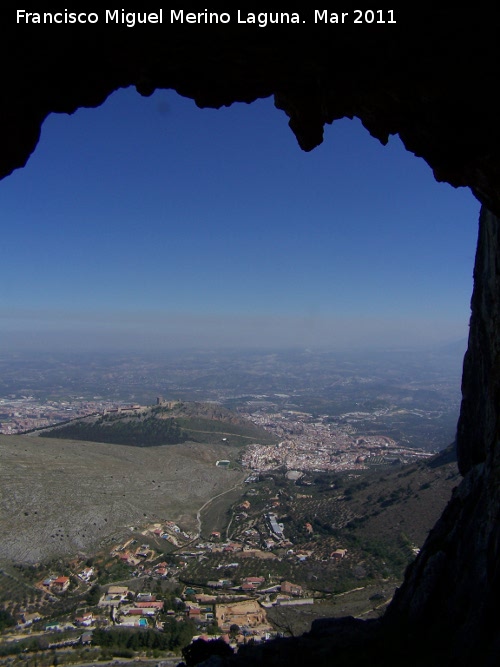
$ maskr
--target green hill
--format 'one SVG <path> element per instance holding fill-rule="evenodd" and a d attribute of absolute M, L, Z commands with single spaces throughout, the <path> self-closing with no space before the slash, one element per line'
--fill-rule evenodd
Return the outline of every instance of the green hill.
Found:
<path fill-rule="evenodd" d="M 450 498 L 452 490 L 461 480 L 455 461 L 449 450 L 428 460 L 408 465 L 390 467 L 385 472 L 375 471 L 359 475 L 317 475 L 312 486 L 298 487 L 281 504 L 280 520 L 284 522 L 291 540 L 303 548 L 322 549 L 321 555 L 325 558 L 336 548 L 347 548 L 349 557 L 341 569 L 334 564 L 333 571 L 336 576 L 355 573 L 357 563 L 360 577 L 402 577 L 404 570 L 422 545 Z M 323 571 L 314 573 L 327 584 L 328 575 Z M 310 524 L 312 532 L 309 536 L 305 524 Z"/>
<path fill-rule="evenodd" d="M 230 445 L 241 446 L 253 443 L 270 444 L 276 440 L 272 435 L 236 414 L 216 404 L 172 402 L 168 404 L 139 409 L 113 412 L 82 418 L 42 431 L 44 437 L 68 440 L 80 440 L 144 447 L 179 444 L 187 441 L 214 444 L 221 442 Z"/>

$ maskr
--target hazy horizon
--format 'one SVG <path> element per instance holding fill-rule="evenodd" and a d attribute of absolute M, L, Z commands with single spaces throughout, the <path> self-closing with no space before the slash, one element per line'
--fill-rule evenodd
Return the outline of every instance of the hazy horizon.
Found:
<path fill-rule="evenodd" d="M 249 316 L 227 315 L 211 316 L 115 314 L 107 318 L 97 314 L 87 314 L 50 313 L 24 314 L 22 318 L 0 316 L 1 327 L 0 342 L 3 351 L 28 349 L 77 351 L 82 350 L 121 350 L 128 349 L 162 351 L 191 348 L 200 349 L 237 349 L 260 348 L 283 349 L 302 348 L 347 350 L 351 349 L 408 347 L 417 349 L 449 344 L 466 339 L 466 335 L 457 335 L 458 327 L 454 328 L 449 322 L 366 318 L 337 319 L 321 317 Z"/>

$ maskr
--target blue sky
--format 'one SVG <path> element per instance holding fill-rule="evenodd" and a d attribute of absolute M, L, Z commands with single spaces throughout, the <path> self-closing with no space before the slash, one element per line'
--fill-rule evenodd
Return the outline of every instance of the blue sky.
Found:
<path fill-rule="evenodd" d="M 300 150 L 283 112 L 275 109 L 271 98 L 218 110 L 198 109 L 193 101 L 164 90 L 144 99 L 133 88 L 117 92 L 99 109 L 82 109 L 71 116 L 53 113 L 44 123 L 40 143 L 26 167 L 0 182 L 0 201 L 4 250 L 0 270 L 0 340 L 5 348 L 25 340 L 26 344 L 145 347 L 269 345 L 298 346 L 402 345 L 456 340 L 467 336 L 479 204 L 469 191 L 434 182 L 429 166 L 406 151 L 396 136 L 384 147 L 370 136 L 357 119 L 339 121 L 325 128 L 325 142 L 309 154 Z"/>

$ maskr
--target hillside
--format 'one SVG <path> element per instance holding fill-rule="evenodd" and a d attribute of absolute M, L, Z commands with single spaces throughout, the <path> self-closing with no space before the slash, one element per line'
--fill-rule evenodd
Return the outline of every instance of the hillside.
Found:
<path fill-rule="evenodd" d="M 451 460 L 447 454 L 442 453 L 430 459 L 403 466 L 394 465 L 360 474 L 349 474 L 340 476 L 316 475 L 312 499 L 303 499 L 296 505 L 298 510 L 320 529 L 335 531 L 349 530 L 352 534 L 362 533 L 366 537 L 374 538 L 381 535 L 407 533 L 409 541 L 418 546 L 423 542 L 429 530 L 440 515 L 444 506 L 449 499 L 453 487 L 457 485 L 460 479 L 455 460 Z"/>
<path fill-rule="evenodd" d="M 246 475 L 240 470 L 216 467 L 217 459 L 238 460 L 242 442 L 256 441 L 249 433 L 261 434 L 258 428 L 214 404 L 178 404 L 169 407 L 157 406 L 141 411 L 140 415 L 116 414 L 109 424 L 100 424 L 101 432 L 115 423 L 139 425 L 149 422 L 175 420 L 176 427 L 205 441 L 141 447 L 28 435 L 0 437 L 0 529 L 4 537 L 0 544 L 0 557 L 28 563 L 78 552 L 90 553 L 127 531 L 151 521 L 172 519 L 193 530 L 197 530 L 196 512 L 211 498 L 239 484 Z M 397 579 L 441 513 L 459 479 L 451 452 L 428 461 L 360 474 L 309 473 L 297 483 L 290 482 L 278 471 L 265 475 L 250 488 L 244 484 L 203 512 L 203 535 L 226 530 L 232 539 L 244 538 L 244 530 L 255 527 L 264 538 L 267 534 L 263 514 L 273 508 L 295 546 L 312 551 L 318 556 L 290 570 L 287 575 L 306 582 L 313 576 L 319 588 L 334 590 L 344 581 L 391 575 Z M 250 494 L 251 509 L 247 520 L 231 520 L 226 508 L 236 501 L 233 517 L 242 510 L 237 509 L 243 495 Z M 341 567 L 329 562 L 332 550 L 345 547 L 350 556 Z"/>
<path fill-rule="evenodd" d="M 322 543 L 325 555 L 330 548 L 346 548 L 350 554 L 349 572 L 357 577 L 372 576 L 400 578 L 409 563 L 423 544 L 429 532 L 440 516 L 451 496 L 451 492 L 461 479 L 455 462 L 446 456 L 440 455 L 427 461 L 371 472 L 365 475 L 337 478 L 332 487 L 327 478 L 320 482 L 311 498 L 296 498 L 290 504 L 290 528 L 303 538 L 307 536 L 303 524 L 310 522 L 316 540 Z"/>
<path fill-rule="evenodd" d="M 167 404 L 131 410 L 112 412 L 81 418 L 40 432 L 47 438 L 57 438 L 65 440 L 81 440 L 144 447 L 179 444 L 187 441 L 214 444 L 223 442 L 229 445 L 242 446 L 253 443 L 267 444 L 275 441 L 272 435 L 236 414 L 218 404 L 172 402 Z"/>
<path fill-rule="evenodd" d="M 237 484 L 244 477 L 240 471 L 215 466 L 217 459 L 234 459 L 238 452 L 234 446 L 188 443 L 166 447 L 135 447 L 27 436 L 0 436 L 0 533 L 0 559 L 12 559 L 18 562 L 33 562 L 80 552 L 91 554 L 104 543 L 112 541 L 115 536 L 150 521 L 172 519 L 193 530 L 197 529 L 196 512 L 210 498 Z"/>
<path fill-rule="evenodd" d="M 237 574 L 241 577 L 265 573 L 279 580 L 284 578 L 324 593 L 342 592 L 376 581 L 401 581 L 405 568 L 414 557 L 442 512 L 460 478 L 450 450 L 426 461 L 403 466 L 391 466 L 378 471 L 345 474 L 317 473 L 304 477 L 301 483 L 293 483 L 277 472 L 264 475 L 245 490 L 245 508 L 243 513 L 241 499 L 235 503 L 228 533 L 233 543 L 241 543 L 256 549 L 270 536 L 267 514 L 272 511 L 283 526 L 284 535 L 289 544 L 273 547 L 273 555 L 267 556 L 264 567 L 251 559 L 242 560 Z M 215 572 L 238 557 L 231 554 L 212 554 L 206 559 L 190 563 L 187 578 L 194 582 L 202 582 L 213 578 Z M 227 525 L 227 515 L 222 522 L 212 506 L 203 525 L 207 536 L 211 530 L 223 531 Z M 345 550 L 345 557 L 335 558 L 331 555 L 338 549 Z"/>

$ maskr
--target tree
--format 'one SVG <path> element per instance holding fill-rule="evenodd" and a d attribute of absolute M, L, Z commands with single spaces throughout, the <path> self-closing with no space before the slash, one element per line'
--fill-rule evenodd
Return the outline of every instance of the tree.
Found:
<path fill-rule="evenodd" d="M 13 626 L 17 623 L 16 622 L 12 615 L 4 608 L 0 608 L 0 632 L 4 630 L 5 628 Z"/>
<path fill-rule="evenodd" d="M 205 627 L 207 635 L 214 635 L 219 634 L 221 633 L 221 629 L 218 625 L 216 621 L 214 621 Z"/>
<path fill-rule="evenodd" d="M 94 606 L 98 604 L 100 597 L 100 589 L 99 585 L 96 584 L 89 590 L 86 597 L 86 601 L 89 606 Z"/>

